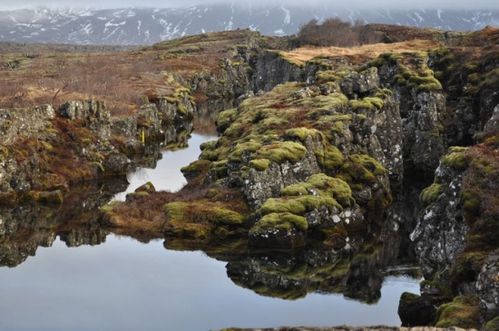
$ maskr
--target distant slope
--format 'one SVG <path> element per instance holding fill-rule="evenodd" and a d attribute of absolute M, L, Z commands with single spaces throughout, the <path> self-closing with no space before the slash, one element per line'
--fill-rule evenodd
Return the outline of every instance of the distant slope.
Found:
<path fill-rule="evenodd" d="M 448 30 L 460 31 L 480 29 L 487 25 L 499 25 L 499 11 L 473 10 L 349 10 L 320 6 L 273 6 L 253 8 L 234 5 L 200 5 L 186 8 L 164 9 L 141 8 L 94 10 L 63 9 L 59 10 L 45 9 L 31 9 L 0 12 L 0 41 L 86 44 L 131 45 L 152 44 L 161 41 L 204 32 L 228 30 L 239 28 L 247 28 L 256 29 L 267 35 L 281 35 L 294 34 L 302 24 L 313 18 L 320 19 L 335 16 L 352 21 L 361 19 L 368 23 L 385 23 L 424 27 L 432 27 Z"/>

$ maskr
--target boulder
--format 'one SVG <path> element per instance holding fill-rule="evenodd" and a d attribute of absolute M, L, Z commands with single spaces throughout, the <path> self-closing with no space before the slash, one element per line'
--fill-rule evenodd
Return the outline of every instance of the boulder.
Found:
<path fill-rule="evenodd" d="M 436 308 L 429 296 L 420 296 L 412 293 L 404 292 L 401 297 L 399 302 L 398 311 L 399 316 L 404 327 L 424 326 L 431 325 L 434 323 L 436 316 Z"/>

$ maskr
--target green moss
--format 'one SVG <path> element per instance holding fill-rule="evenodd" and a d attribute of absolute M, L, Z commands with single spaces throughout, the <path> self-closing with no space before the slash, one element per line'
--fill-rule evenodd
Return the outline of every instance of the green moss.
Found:
<path fill-rule="evenodd" d="M 320 165 L 320 166 L 326 170 L 333 171 L 343 165 L 345 161 L 344 157 L 340 150 L 336 147 L 331 145 L 327 145 L 327 147 L 323 150 L 316 151 L 315 154 Z"/>
<path fill-rule="evenodd" d="M 271 161 L 267 159 L 256 159 L 250 161 L 250 166 L 255 169 L 259 171 L 263 171 L 267 169 L 268 169 L 269 165 L 270 167 Z"/>
<path fill-rule="evenodd" d="M 480 211 L 481 199 L 480 195 L 475 192 L 471 191 L 462 191 L 461 200 L 463 208 L 467 216 L 477 215 Z"/>
<path fill-rule="evenodd" d="M 255 232 L 260 232 L 266 229 L 280 229 L 289 230 L 293 227 L 301 231 L 307 231 L 308 227 L 308 224 L 305 217 L 300 216 L 287 212 L 282 212 L 280 213 L 271 213 L 264 216 L 258 221 L 257 221 L 250 231 Z"/>
<path fill-rule="evenodd" d="M 483 328 L 484 331 L 495 331 L 499 330 L 499 315 L 491 320 L 485 323 L 485 324 Z"/>
<path fill-rule="evenodd" d="M 201 151 L 208 150 L 212 150 L 216 148 L 218 140 L 213 140 L 213 141 L 209 141 L 201 144 L 200 147 Z"/>
<path fill-rule="evenodd" d="M 467 149 L 455 148 L 451 148 L 450 153 L 442 157 L 441 161 L 443 165 L 453 168 L 457 170 L 463 170 L 467 168 L 469 164 L 470 159 L 467 153 L 466 154 Z"/>
<path fill-rule="evenodd" d="M 236 117 L 238 113 L 237 109 L 229 109 L 219 113 L 216 121 L 218 129 L 222 132 L 224 131 L 229 127 Z"/>
<path fill-rule="evenodd" d="M 350 156 L 346 162 L 343 165 L 341 169 L 341 177 L 349 183 L 355 183 L 353 182 L 372 184 L 376 182 L 376 176 L 382 175 L 386 173 L 386 171 L 382 165 L 377 161 L 371 157 L 367 155 L 363 154 L 355 154 Z"/>
<path fill-rule="evenodd" d="M 382 99 L 378 97 L 365 97 L 365 98 L 358 100 L 350 100 L 350 105 L 354 111 L 362 109 L 373 110 L 380 109 L 383 107 L 384 103 Z"/>
<path fill-rule="evenodd" d="M 286 118 L 282 117 L 273 116 L 269 116 L 267 117 L 261 121 L 261 127 L 265 128 L 267 130 L 284 127 L 288 124 L 288 120 Z"/>
<path fill-rule="evenodd" d="M 127 194 L 126 196 L 126 200 L 129 201 L 133 198 L 140 198 L 147 197 L 151 194 L 149 192 L 143 191 L 139 191 L 141 192 L 136 192 Z"/>
<path fill-rule="evenodd" d="M 381 175 L 385 173 L 386 171 L 382 165 L 377 161 L 373 158 L 368 155 L 364 154 L 354 154 L 349 157 L 351 161 L 357 164 L 361 165 L 370 171 L 375 175 Z"/>
<path fill-rule="evenodd" d="M 195 161 L 190 164 L 189 165 L 182 168 L 181 167 L 181 172 L 185 174 L 194 174 L 201 173 L 207 171 L 212 163 L 211 161 L 201 159 L 196 161 Z"/>
<path fill-rule="evenodd" d="M 421 192 L 420 196 L 420 200 L 426 205 L 427 205 L 437 200 L 440 195 L 442 194 L 443 190 L 443 188 L 441 184 L 433 183 L 432 185 L 426 188 Z"/>
<path fill-rule="evenodd" d="M 295 196 L 306 195 L 310 194 L 310 190 L 314 188 L 313 187 L 310 183 L 305 183 L 301 183 L 293 184 L 286 187 L 281 191 L 281 195 L 286 196 Z"/>
<path fill-rule="evenodd" d="M 113 212 L 115 208 L 123 203 L 119 201 L 112 201 L 107 204 L 103 206 L 102 205 L 99 209 L 103 212 L 107 214 L 109 214 Z"/>
<path fill-rule="evenodd" d="M 299 183 L 287 186 L 281 191 L 281 195 L 289 197 L 296 196 L 320 196 L 326 198 L 332 198 L 336 201 L 328 200 L 312 199 L 315 201 L 311 201 L 308 199 L 304 199 L 300 200 L 306 208 L 314 208 L 322 203 L 329 207 L 342 207 L 337 204 L 336 200 L 343 206 L 349 206 L 352 200 L 352 192 L 349 185 L 341 179 L 328 176 L 324 174 L 315 174 L 309 178 L 306 182 Z"/>
<path fill-rule="evenodd" d="M 380 67 L 386 64 L 394 65 L 397 64 L 401 57 L 399 54 L 393 53 L 384 53 L 380 55 L 375 59 L 369 62 L 368 66 L 373 67 L 371 66 Z"/>
<path fill-rule="evenodd" d="M 374 96 L 381 99 L 384 99 L 388 97 L 393 95 L 393 91 L 387 88 L 380 88 L 382 89 L 378 89 L 375 93 Z"/>
<path fill-rule="evenodd" d="M 342 208 L 341 206 L 333 197 L 325 195 L 321 195 L 317 196 L 313 195 L 308 195 L 306 196 L 301 196 L 294 199 L 295 202 L 304 206 L 307 211 L 312 211 L 319 208 L 324 206 L 330 209 L 335 208 L 341 210 Z"/>
<path fill-rule="evenodd" d="M 169 220 L 175 222 L 190 222 L 199 223 L 205 222 L 224 225 L 238 225 L 244 223 L 244 218 L 240 213 L 228 209 L 217 203 L 202 201 L 182 202 L 172 202 L 165 205 L 165 211 Z"/>
<path fill-rule="evenodd" d="M 136 189 L 135 192 L 148 192 L 146 193 L 152 192 L 156 192 L 156 189 L 152 182 L 148 182 L 144 184 Z"/>
<path fill-rule="evenodd" d="M 353 200 L 351 190 L 348 184 L 339 178 L 330 177 L 324 174 L 317 174 L 310 177 L 308 181 L 287 186 L 281 192 L 282 197 L 268 199 L 260 209 L 260 213 L 263 215 L 274 213 L 289 213 L 300 216 L 304 216 L 308 212 L 324 207 L 340 210 L 345 206 L 350 206 Z"/>
<path fill-rule="evenodd" d="M 258 152 L 258 158 L 262 158 L 270 160 L 279 164 L 283 163 L 287 161 L 295 163 L 302 159 L 305 155 L 307 151 L 305 147 L 300 143 L 288 141 L 282 142 L 276 142 L 272 144 L 263 146 Z"/>
<path fill-rule="evenodd" d="M 320 110 L 333 110 L 340 109 L 348 104 L 348 98 L 344 94 L 340 93 L 332 93 L 328 95 L 320 95 L 303 98 L 291 103 L 292 105 Z"/>
<path fill-rule="evenodd" d="M 404 65 L 399 64 L 399 73 L 394 78 L 394 82 L 399 85 L 403 85 L 407 86 L 411 88 L 415 88 L 417 92 L 425 92 L 441 90 L 442 86 L 439 80 L 435 76 L 433 71 L 429 69 L 426 65 L 420 65 L 417 71 L 411 69 Z M 425 54 L 420 56 L 426 56 Z"/>
<path fill-rule="evenodd" d="M 352 192 L 350 186 L 344 181 L 338 178 L 330 177 L 323 174 L 317 174 L 310 177 L 308 181 L 309 183 L 318 188 L 326 191 L 327 193 L 332 194 L 333 198 L 340 202 L 343 206 L 349 205 L 352 199 Z"/>
<path fill-rule="evenodd" d="M 261 149 L 262 147 L 261 143 L 258 141 L 253 140 L 249 140 L 249 141 L 238 143 L 230 154 L 229 159 L 233 161 L 240 161 L 243 154 L 249 154 L 254 153 Z"/>
<path fill-rule="evenodd" d="M 305 142 L 308 137 L 312 137 L 312 138 L 320 136 L 322 134 L 317 130 L 304 127 L 299 127 L 301 128 L 296 128 L 288 129 L 285 133 L 285 137 L 288 138 L 294 139 L 298 139 L 303 142 Z"/>
<path fill-rule="evenodd" d="M 315 77 L 317 81 L 324 82 L 337 81 L 341 79 L 343 77 L 337 73 L 337 71 L 330 70 L 326 70 L 324 71 L 319 71 L 317 72 Z"/>
<path fill-rule="evenodd" d="M 440 327 L 444 328 L 449 327 L 472 328 L 478 328 L 479 324 L 479 315 L 478 300 L 473 297 L 460 296 L 455 298 L 451 303 L 444 304 L 440 306 L 437 312 L 437 320 L 436 327 Z"/>
<path fill-rule="evenodd" d="M 9 149 L 7 147 L 0 145 L 0 159 L 6 159 L 9 155 Z"/>
<path fill-rule="evenodd" d="M 302 204 L 295 203 L 295 199 L 273 198 L 269 198 L 263 205 L 260 210 L 261 213 L 265 215 L 267 214 L 288 212 L 297 215 L 303 215 L 306 211 L 306 207 Z"/>

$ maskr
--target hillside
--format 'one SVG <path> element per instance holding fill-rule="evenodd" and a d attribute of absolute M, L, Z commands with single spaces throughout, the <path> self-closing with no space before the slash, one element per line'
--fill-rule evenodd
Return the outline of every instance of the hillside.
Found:
<path fill-rule="evenodd" d="M 40 43 L 104 44 L 119 45 L 150 45 L 158 42 L 206 32 L 233 30 L 238 28 L 258 30 L 265 35 L 276 35 L 280 36 L 295 34 L 301 25 L 315 18 L 320 20 L 329 17 L 338 17 L 352 22 L 360 20 L 370 23 L 382 23 L 460 31 L 480 30 L 486 25 L 499 25 L 499 12 L 492 10 L 451 10 L 447 9 L 423 10 L 350 10 L 329 6 L 308 4 L 304 6 L 290 5 L 266 5 L 256 6 L 235 4 L 202 5 L 183 8 L 126 8 L 99 10 L 53 9 L 37 9 L 0 12 L 0 41 Z"/>

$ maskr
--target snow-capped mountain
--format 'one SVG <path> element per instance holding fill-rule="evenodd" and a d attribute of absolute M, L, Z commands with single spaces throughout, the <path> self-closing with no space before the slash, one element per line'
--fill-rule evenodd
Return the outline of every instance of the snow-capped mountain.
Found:
<path fill-rule="evenodd" d="M 284 35 L 296 33 L 301 25 L 313 18 L 321 19 L 329 17 L 337 17 L 352 21 L 359 19 L 369 23 L 385 23 L 424 27 L 432 27 L 459 31 L 480 29 L 487 25 L 499 25 L 499 10 L 349 10 L 323 6 L 279 6 L 273 5 L 257 7 L 219 4 L 193 6 L 185 8 L 164 8 L 160 9 L 142 8 L 84 10 L 80 9 L 49 9 L 45 8 L 4 11 L 0 12 L 0 41 L 56 43 L 142 45 L 155 43 L 160 41 L 204 32 L 248 28 L 254 29 L 270 35 Z"/>

